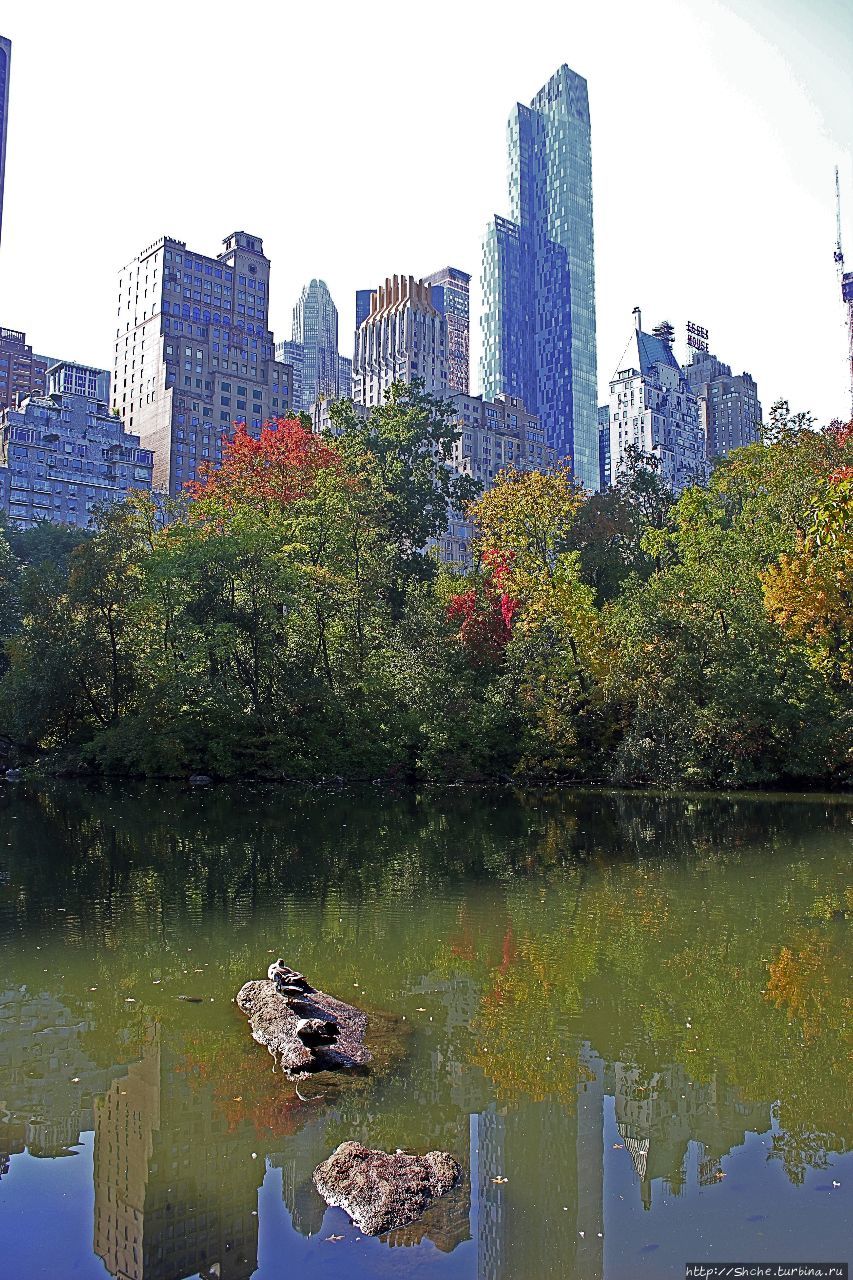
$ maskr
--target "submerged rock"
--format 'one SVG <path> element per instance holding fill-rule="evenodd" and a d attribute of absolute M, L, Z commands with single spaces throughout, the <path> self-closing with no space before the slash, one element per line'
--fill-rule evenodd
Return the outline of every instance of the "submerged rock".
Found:
<path fill-rule="evenodd" d="M 253 1038 L 265 1046 L 276 1061 L 292 1079 L 318 1071 L 350 1069 L 364 1066 L 372 1057 L 363 1045 L 368 1018 L 362 1011 L 310 986 L 302 975 L 278 961 L 269 967 L 269 979 L 246 982 L 236 997 L 237 1006 L 249 1017 Z"/>
<path fill-rule="evenodd" d="M 462 1170 L 458 1162 L 446 1152 L 433 1151 L 422 1156 L 368 1149 L 358 1142 L 349 1141 L 341 1144 L 329 1158 L 315 1169 L 313 1179 L 318 1191 L 328 1204 L 342 1208 L 364 1235 L 377 1235 L 403 1227 L 419 1218 L 437 1198 L 452 1190 L 462 1179 Z"/>

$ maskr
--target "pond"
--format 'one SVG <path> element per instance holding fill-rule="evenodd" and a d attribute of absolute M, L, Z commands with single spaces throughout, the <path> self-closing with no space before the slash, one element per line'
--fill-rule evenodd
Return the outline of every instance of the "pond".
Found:
<path fill-rule="evenodd" d="M 424 1280 L 574 1280 L 682 1277 L 686 1261 L 847 1261 L 853 1236 L 850 1006 L 853 804 L 843 797 L 642 794 L 611 791 L 510 792 L 455 788 L 424 795 L 366 791 L 56 785 L 37 790 L 0 783 L 0 1268 L 4 1277 L 134 1278 L 420 1277 Z M 297 1088 L 281 1076 L 232 1001 L 239 987 L 280 955 L 324 989 L 374 1014 L 371 1070 L 358 1078 L 317 1076 Z M 312 1186 L 312 1170 L 349 1137 L 389 1150 L 449 1150 L 464 1166 L 465 1182 L 414 1224 L 385 1238 L 363 1238 L 340 1210 L 327 1208 Z"/>

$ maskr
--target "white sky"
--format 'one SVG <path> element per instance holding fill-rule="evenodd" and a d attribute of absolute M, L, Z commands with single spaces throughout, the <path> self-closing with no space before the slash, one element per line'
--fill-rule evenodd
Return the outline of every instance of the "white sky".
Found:
<path fill-rule="evenodd" d="M 334 0 L 236 5 L 209 1 L 1 0 L 0 32 L 13 40 L 5 213 L 0 251 L 0 324 L 24 329 L 37 351 L 111 367 L 117 269 L 163 233 L 178 237 L 200 252 L 215 253 L 232 229 L 260 234 L 272 265 L 270 321 L 278 339 L 290 336 L 292 304 L 306 279 L 324 277 L 341 312 L 343 353 L 350 354 L 355 291 L 398 271 L 420 275 L 450 262 L 479 278 L 481 233 L 492 212 L 507 213 L 505 123 L 514 101 L 530 99 L 563 60 L 588 79 L 592 112 L 599 368 L 602 394 L 625 348 L 634 304 L 642 306 L 645 328 L 669 318 L 681 337 L 688 318 L 710 327 L 712 350 L 736 368 L 754 373 L 765 409 L 779 396 L 827 421 L 848 409 L 843 318 L 832 258 L 835 235 L 833 166 L 840 165 L 848 266 L 853 267 L 853 5 L 850 0 L 550 0 L 505 4 L 496 0 Z M 479 352 L 479 288 L 475 289 L 472 337 Z"/>

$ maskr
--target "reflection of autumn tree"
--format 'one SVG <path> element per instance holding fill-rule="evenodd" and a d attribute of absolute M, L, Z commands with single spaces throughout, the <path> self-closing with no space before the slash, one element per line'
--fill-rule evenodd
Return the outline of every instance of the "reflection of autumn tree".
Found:
<path fill-rule="evenodd" d="M 830 1022 L 833 1011 L 827 1005 L 840 994 L 833 991 L 830 973 L 832 964 L 843 963 L 842 957 L 836 953 L 828 936 L 813 932 L 799 939 L 795 951 L 788 946 L 782 946 L 777 959 L 768 965 L 770 976 L 764 998 L 786 1011 L 789 1021 L 799 1020 L 805 1042 L 814 1042 Z M 841 1001 L 850 1013 L 850 998 Z"/>
<path fill-rule="evenodd" d="M 193 1091 L 211 1088 L 214 1106 L 224 1118 L 229 1132 L 234 1132 L 246 1125 L 251 1125 L 259 1139 L 278 1138 L 294 1134 L 315 1116 L 317 1105 L 299 1099 L 294 1085 L 280 1072 L 274 1073 L 272 1059 L 251 1039 L 238 1037 L 229 1032 L 189 1034 L 184 1039 L 184 1056 L 180 1068 Z"/>
<path fill-rule="evenodd" d="M 848 1113 L 850 1044 L 844 1033 L 850 1019 L 843 919 L 830 918 L 843 898 L 845 866 L 842 856 L 789 863 L 781 877 L 753 851 L 746 858 L 732 848 L 722 859 L 716 851 L 695 854 L 689 865 L 648 857 L 634 863 L 596 863 L 547 873 L 538 894 L 517 880 L 506 885 L 502 914 L 493 913 L 487 935 L 481 929 L 474 947 L 463 915 L 451 963 L 478 975 L 482 994 L 471 1053 L 503 1099 L 557 1097 L 571 1103 L 578 1079 L 577 1044 L 588 1037 L 605 1058 L 634 1062 L 650 1072 L 669 1062 L 680 1064 L 697 1083 L 722 1075 L 746 1101 L 779 1100 L 779 1121 L 784 1131 L 774 1149 L 793 1179 L 804 1166 L 819 1163 L 826 1149 L 843 1149 L 850 1140 Z"/>

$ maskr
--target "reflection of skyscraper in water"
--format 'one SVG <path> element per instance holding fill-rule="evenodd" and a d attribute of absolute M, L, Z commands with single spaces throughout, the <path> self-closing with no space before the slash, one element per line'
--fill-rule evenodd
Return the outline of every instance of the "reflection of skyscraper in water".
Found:
<path fill-rule="evenodd" d="M 270 1166 L 282 1169 L 282 1198 L 291 1218 L 293 1228 L 305 1237 L 316 1234 L 321 1228 L 326 1206 L 313 1185 L 312 1174 L 317 1165 L 327 1158 L 330 1152 L 330 1145 L 326 1133 L 331 1113 L 326 1111 L 287 1139 L 281 1150 L 268 1156 Z"/>
<path fill-rule="evenodd" d="M 680 1194 L 685 1184 L 689 1144 L 697 1143 L 696 1179 L 702 1186 L 714 1182 L 719 1174 L 721 1158 L 744 1141 L 747 1130 L 764 1131 L 770 1124 L 769 1105 L 744 1103 L 736 1090 L 717 1073 L 706 1083 L 693 1082 L 680 1065 L 669 1065 L 652 1072 L 644 1072 L 635 1065 L 616 1062 L 611 1069 L 618 1131 L 635 1167 L 644 1208 L 651 1208 L 653 1180 L 661 1178 L 671 1194 Z"/>
<path fill-rule="evenodd" d="M 478 1280 L 511 1280 L 522 1275 L 544 1280 L 599 1280 L 603 1273 L 603 1063 L 585 1044 L 581 1050 L 579 1079 L 574 1106 L 555 1098 L 523 1102 L 498 1111 L 493 1107 L 471 1118 L 472 1230 L 478 1241 Z"/>
<path fill-rule="evenodd" d="M 198 1272 L 228 1280 L 248 1280 L 257 1265 L 257 1191 L 263 1176 L 263 1162 L 252 1161 L 249 1136 L 228 1131 L 207 1084 L 191 1087 L 181 1061 L 161 1051 L 158 1031 L 153 1032 L 141 1056 L 97 1103 L 95 1113 L 95 1251 L 102 1257 L 109 1271 L 121 1280 L 169 1280 Z"/>
<path fill-rule="evenodd" d="M 472 1204 L 471 1213 L 471 1230 L 477 1241 L 477 1280 L 497 1280 L 504 1275 L 502 1264 L 503 1226 L 501 1186 L 496 1183 L 496 1179 L 503 1176 L 504 1158 L 504 1118 L 493 1104 L 486 1111 L 470 1116 L 470 1156 Z"/>
<path fill-rule="evenodd" d="M 27 1151 L 34 1157 L 50 1157 L 72 1153 L 79 1142 L 81 1132 L 93 1128 L 92 1095 L 103 1092 L 122 1067 L 99 1068 L 86 1049 L 86 1037 L 94 1028 L 90 1018 L 70 1008 L 49 991 L 32 991 L 25 986 L 0 992 L 0 1095 L 4 1115 L 0 1120 L 0 1176 L 7 1172 L 11 1156 Z"/>

